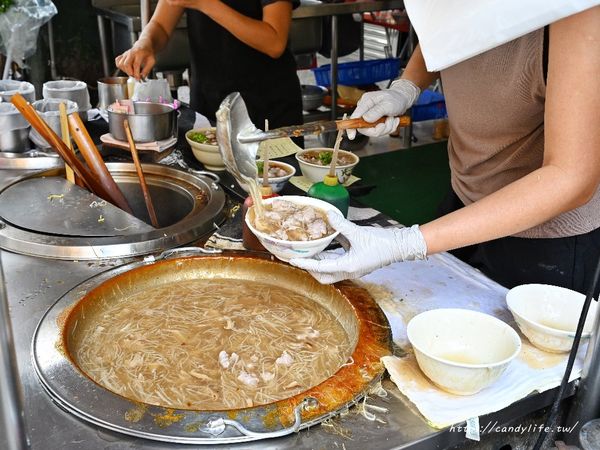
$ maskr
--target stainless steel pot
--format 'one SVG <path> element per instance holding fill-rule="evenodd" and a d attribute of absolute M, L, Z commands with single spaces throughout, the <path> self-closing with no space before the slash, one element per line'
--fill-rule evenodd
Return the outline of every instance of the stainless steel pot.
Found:
<path fill-rule="evenodd" d="M 105 77 L 107 78 L 102 78 L 97 81 L 99 105 L 98 106 L 99 109 L 106 109 L 117 100 L 128 99 L 127 90 L 127 77 Z"/>
<path fill-rule="evenodd" d="M 22 116 L 15 106 L 10 103 L 0 103 L 0 151 L 4 152 L 19 153 L 29 150 L 29 130 L 30 126 L 26 119 Z"/>
<path fill-rule="evenodd" d="M 15 93 L 21 94 L 27 101 L 31 102 L 35 101 L 35 88 L 31 83 L 14 80 L 0 80 L 0 98 L 5 102 L 10 102 L 10 100 Z"/>
<path fill-rule="evenodd" d="M 177 130 L 177 120 L 178 112 L 171 106 L 166 104 L 149 102 L 134 102 L 134 109 L 135 113 L 131 114 L 114 111 L 110 107 L 108 108 L 109 130 L 111 135 L 116 139 L 127 142 L 127 138 L 123 124 L 125 119 L 127 119 L 135 142 L 150 142 L 159 141 L 176 136 Z"/>
<path fill-rule="evenodd" d="M 303 110 L 308 111 L 314 110 L 318 108 L 323 105 L 323 100 L 327 92 L 327 89 L 321 86 L 313 85 L 301 85 L 302 97 Z"/>

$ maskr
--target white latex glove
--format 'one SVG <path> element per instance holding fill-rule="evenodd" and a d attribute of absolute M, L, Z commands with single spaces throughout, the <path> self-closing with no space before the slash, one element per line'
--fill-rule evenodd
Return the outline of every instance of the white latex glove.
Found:
<path fill-rule="evenodd" d="M 358 129 L 359 133 L 369 136 L 381 136 L 392 133 L 398 126 L 399 122 L 399 116 L 412 106 L 419 96 L 421 91 L 414 83 L 406 79 L 400 79 L 393 82 L 389 89 L 364 93 L 359 100 L 356 108 L 350 118 L 358 118 L 362 117 L 369 122 L 374 122 L 384 116 L 388 116 L 385 122 L 380 124 L 373 128 Z M 347 133 L 349 139 L 354 139 L 356 135 L 356 130 L 348 128 Z"/>
<path fill-rule="evenodd" d="M 425 240 L 417 225 L 405 228 L 385 228 L 362 226 L 356 225 L 337 214 L 329 213 L 328 218 L 332 227 L 337 230 L 348 240 L 350 247 L 344 255 L 334 255 L 324 252 L 316 257 L 320 259 L 300 258 L 295 258 L 288 261 L 292 265 L 308 271 L 321 283 L 328 284 L 347 279 L 359 278 L 377 269 L 395 262 L 419 259 L 425 259 L 427 252 L 427 248 Z"/>

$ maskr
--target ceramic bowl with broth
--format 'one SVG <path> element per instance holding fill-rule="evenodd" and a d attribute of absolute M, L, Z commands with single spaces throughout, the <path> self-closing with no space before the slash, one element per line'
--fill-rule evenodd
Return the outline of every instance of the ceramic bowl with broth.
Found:
<path fill-rule="evenodd" d="M 473 395 L 497 380 L 520 351 L 521 341 L 516 331 L 506 323 L 492 316 L 480 312 L 463 309 L 442 308 L 424 312 L 414 317 L 407 326 L 408 338 L 413 347 L 418 364 L 423 373 L 437 386 L 443 390 L 458 395 Z"/>
<path fill-rule="evenodd" d="M 216 137 L 216 128 L 212 127 L 208 127 L 206 128 L 190 129 L 185 135 L 186 139 L 190 146 L 195 158 L 204 165 L 206 169 L 214 171 L 222 171 L 226 169 L 219 149 Z"/>
<path fill-rule="evenodd" d="M 329 148 L 313 148 L 297 152 L 296 157 L 303 176 L 313 183 L 322 182 L 324 178 L 329 172 L 333 149 Z M 359 157 L 351 152 L 345 151 L 340 149 L 338 155 L 338 161 L 335 172 L 339 182 L 342 184 L 346 183 L 350 177 L 354 168 L 359 162 Z"/>
<path fill-rule="evenodd" d="M 245 217 L 245 221 L 248 227 L 255 235 L 261 244 L 271 253 L 279 259 L 286 262 L 293 258 L 304 258 L 311 257 L 324 250 L 333 240 L 340 233 L 335 230 L 323 237 L 311 240 L 290 240 L 278 239 L 267 233 L 257 230 L 254 222 L 255 218 L 255 206 L 252 206 L 248 211 Z M 341 211 L 331 204 L 315 198 L 300 196 L 279 196 L 263 199 L 263 204 L 268 205 L 281 200 L 285 200 L 300 206 L 310 206 L 320 211 L 325 214 L 330 211 L 342 215 Z"/>
<path fill-rule="evenodd" d="M 545 351 L 552 352 L 567 352 L 571 349 L 579 319 L 583 306 L 585 295 L 575 291 L 557 286 L 541 284 L 526 284 L 512 288 L 507 294 L 506 298 L 508 307 L 523 334 L 528 338 L 533 345 Z M 586 320 L 582 338 L 590 337 L 598 307 L 597 302 L 592 301 Z"/>
<path fill-rule="evenodd" d="M 280 192 L 287 183 L 291 177 L 295 175 L 296 170 L 292 165 L 279 161 L 275 161 L 269 160 L 269 167 L 268 182 L 273 192 L 276 193 Z M 264 166 L 264 162 L 261 160 L 257 160 L 258 176 L 257 182 L 262 185 L 263 177 L 262 170 Z"/>

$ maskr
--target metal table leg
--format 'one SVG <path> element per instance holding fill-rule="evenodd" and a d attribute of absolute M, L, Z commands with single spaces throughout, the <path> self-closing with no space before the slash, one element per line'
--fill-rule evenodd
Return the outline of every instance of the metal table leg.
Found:
<path fill-rule="evenodd" d="M 2 267 L 0 262 L 0 400 L 1 414 L 3 419 L 4 435 L 9 450 L 26 450 L 30 448 L 25 428 L 24 419 L 23 396 L 20 384 L 11 323 Z"/>
<path fill-rule="evenodd" d="M 334 15 L 331 18 L 331 50 L 330 54 L 331 60 L 331 78 L 330 82 L 331 90 L 331 120 L 337 120 L 337 96 L 338 98 L 337 89 L 338 67 L 338 16 Z"/>
<path fill-rule="evenodd" d="M 98 14 L 97 19 L 98 27 L 101 49 L 101 53 L 103 69 L 104 77 L 110 77 L 110 68 L 111 66 L 109 60 L 108 46 L 106 34 L 106 29 L 104 19 L 105 18 Z"/>

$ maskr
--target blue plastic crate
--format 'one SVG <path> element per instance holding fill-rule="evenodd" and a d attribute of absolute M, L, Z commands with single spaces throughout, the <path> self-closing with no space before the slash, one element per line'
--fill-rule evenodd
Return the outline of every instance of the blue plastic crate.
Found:
<path fill-rule="evenodd" d="M 447 113 L 444 96 L 440 93 L 429 90 L 424 90 L 411 108 L 412 114 L 412 120 L 415 122 L 427 120 L 440 119 L 447 117 Z"/>
<path fill-rule="evenodd" d="M 368 85 L 380 81 L 388 80 L 397 78 L 400 70 L 400 60 L 395 58 L 388 59 L 370 60 L 342 63 L 338 64 L 338 84 L 353 86 Z M 317 84 L 326 87 L 330 87 L 331 69 L 331 65 L 328 64 L 311 70 L 313 70 Z"/>

